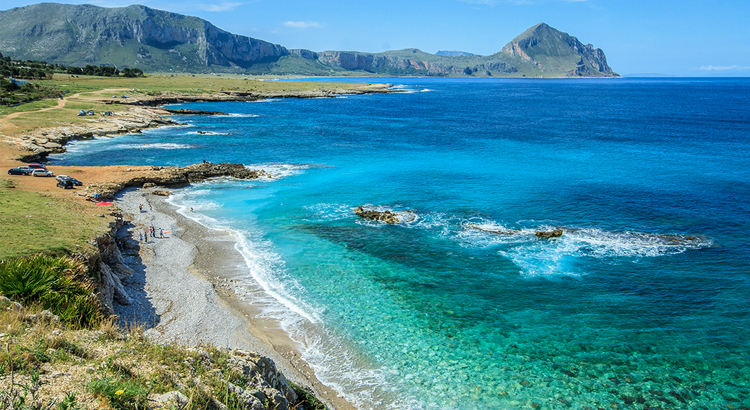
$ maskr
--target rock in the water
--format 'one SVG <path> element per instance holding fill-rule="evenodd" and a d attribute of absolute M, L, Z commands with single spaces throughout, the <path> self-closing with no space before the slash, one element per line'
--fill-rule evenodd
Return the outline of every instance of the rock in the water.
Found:
<path fill-rule="evenodd" d="M 162 196 L 166 196 L 167 197 L 173 194 L 172 193 L 172 192 L 164 190 L 154 190 L 156 191 L 152 191 L 152 195 Z"/>
<path fill-rule="evenodd" d="M 381 221 L 390 224 L 396 224 L 400 222 L 396 214 L 387 210 L 382 212 L 373 210 L 366 210 L 361 206 L 356 207 L 353 212 L 363 218 Z"/>
<path fill-rule="evenodd" d="M 543 231 L 539 231 L 535 233 L 535 236 L 541 238 L 545 239 L 552 238 L 561 237 L 563 234 L 563 230 L 559 229 L 556 230 L 547 232 Z"/>

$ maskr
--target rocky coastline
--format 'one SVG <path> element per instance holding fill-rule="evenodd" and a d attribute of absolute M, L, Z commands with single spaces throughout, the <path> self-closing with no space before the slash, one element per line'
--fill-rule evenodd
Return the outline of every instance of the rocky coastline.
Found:
<path fill-rule="evenodd" d="M 228 92 L 188 94 L 164 91 L 161 95 L 139 95 L 123 99 L 97 99 L 96 102 L 107 104 L 116 104 L 125 109 L 113 111 L 111 115 L 89 119 L 89 123 L 52 127 L 38 128 L 19 135 L 5 135 L 4 140 L 9 143 L 18 146 L 22 151 L 18 158 L 21 162 L 45 162 L 48 155 L 65 152 L 64 146 L 71 140 L 89 140 L 94 138 L 142 131 L 146 129 L 181 124 L 163 116 L 176 115 L 228 115 L 222 112 L 187 109 L 173 109 L 161 107 L 168 104 L 196 102 L 214 102 L 253 101 L 276 98 L 332 98 L 345 94 L 363 94 L 400 92 L 387 84 L 371 84 L 363 88 L 325 88 L 310 90 L 285 90 L 269 92 Z"/>
<path fill-rule="evenodd" d="M 197 102 L 232 102 L 236 101 L 249 102 L 275 98 L 296 98 L 300 99 L 313 98 L 334 98 L 341 95 L 353 95 L 387 93 L 402 92 L 398 90 L 393 90 L 389 84 L 370 84 L 365 88 L 349 88 L 345 87 L 325 88 L 302 91 L 298 90 L 280 90 L 271 92 L 267 91 L 260 92 L 250 91 L 221 91 L 217 93 L 200 93 L 190 94 L 184 93 L 164 92 L 160 95 L 146 95 L 124 100 L 120 98 L 104 99 L 100 101 L 106 104 L 115 104 L 150 107 L 159 107 L 170 104 Z"/>
<path fill-rule="evenodd" d="M 124 112 L 116 112 L 111 116 L 102 117 L 89 123 L 45 128 L 40 128 L 18 135 L 5 136 L 5 141 L 19 147 L 21 151 L 18 159 L 23 162 L 41 162 L 46 161 L 47 156 L 51 154 L 62 153 L 66 151 L 64 147 L 71 140 L 88 140 L 98 137 L 136 132 L 146 129 L 170 125 L 179 125 L 179 123 L 161 116 L 161 112 L 142 108 L 134 108 Z"/>
<path fill-rule="evenodd" d="M 84 124 L 39 128 L 20 134 L 2 136 L 4 142 L 16 147 L 18 153 L 16 159 L 25 162 L 45 162 L 48 155 L 65 152 L 65 145 L 71 140 L 84 140 L 126 133 L 139 132 L 144 129 L 181 124 L 163 116 L 173 114 L 220 115 L 224 113 L 200 111 L 176 111 L 152 106 L 176 102 L 205 101 L 251 101 L 269 97 L 300 98 L 331 97 L 342 92 L 337 89 L 335 93 L 326 91 L 294 93 L 287 95 L 239 95 L 225 94 L 217 96 L 166 96 L 130 101 L 127 110 L 114 112 L 112 116 L 102 116 Z M 96 296 L 107 313 L 116 315 L 121 307 L 134 304 L 134 294 L 128 288 L 135 272 L 128 260 L 134 254 L 141 255 L 141 245 L 134 238 L 124 238 L 120 233 L 133 226 L 133 214 L 125 214 L 118 208 L 105 208 L 106 212 L 99 216 L 110 218 L 109 229 L 91 241 L 95 251 L 71 255 L 87 266 L 94 276 Z M 243 179 L 269 178 L 273 176 L 262 170 L 249 170 L 241 164 L 216 164 L 206 162 L 182 167 L 130 166 L 101 167 L 112 168 L 111 177 L 106 180 L 88 184 L 85 188 L 76 190 L 74 195 L 95 201 L 117 198 L 128 188 L 182 187 L 211 178 L 224 177 Z M 266 346 L 269 335 L 258 335 L 250 345 L 262 354 L 246 353 L 253 358 L 248 375 L 254 375 L 261 363 L 273 372 L 265 384 L 274 386 L 273 379 L 283 379 L 284 375 L 275 366 L 293 373 L 296 378 L 313 387 L 317 396 L 324 399 L 330 408 L 349 409 L 354 407 L 318 381 L 309 367 L 289 350 L 291 356 L 287 357 L 274 347 Z M 281 388 L 264 391 L 262 396 L 233 386 L 234 393 L 246 400 L 244 408 L 258 408 L 260 396 L 270 399 L 274 409 L 289 409 L 291 401 L 281 400 L 291 392 L 285 381 Z M 148 194 L 157 197 L 171 194 L 163 189 L 149 189 Z M 174 326 L 179 326 L 181 318 L 176 317 L 168 321 Z M 367 92 L 390 92 L 379 86 Z M 203 280 L 198 273 L 189 273 L 199 281 Z M 217 293 L 214 284 L 211 292 L 201 288 L 201 292 Z M 172 401 L 180 403 L 180 396 L 175 394 Z M 247 343 L 232 343 L 239 348 Z M 217 332 L 218 337 L 235 337 L 231 335 L 221 335 Z M 227 302 L 211 303 L 216 307 Z M 202 340 L 197 343 L 211 343 L 211 340 Z M 364 93 L 360 90 L 350 90 L 354 93 Z M 284 337 L 278 335 L 275 341 Z"/>

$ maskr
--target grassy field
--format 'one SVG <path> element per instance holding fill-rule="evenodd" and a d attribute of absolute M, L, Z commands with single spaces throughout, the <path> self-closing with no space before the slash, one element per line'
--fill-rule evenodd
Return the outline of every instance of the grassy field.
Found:
<path fill-rule="evenodd" d="M 23 191 L 15 188 L 9 179 L 0 179 L 0 239 L 0 259 L 17 256 L 41 253 L 53 255 L 60 255 L 94 249 L 88 242 L 95 237 L 97 233 L 107 230 L 106 218 L 95 217 L 85 210 L 85 205 L 74 199 L 49 198 L 34 192 Z"/>
<path fill-rule="evenodd" d="M 58 74 L 51 80 L 40 81 L 41 84 L 56 86 L 64 91 L 69 90 L 69 94 L 84 93 L 82 97 L 92 96 L 103 97 L 99 90 L 119 90 L 103 96 L 108 97 L 125 94 L 130 96 L 140 94 L 157 95 L 163 92 L 171 92 L 191 94 L 216 93 L 223 91 L 258 92 L 307 91 L 325 88 L 341 88 L 342 84 L 330 83 L 317 83 L 270 81 L 263 78 L 232 74 L 164 74 L 158 73 L 139 78 L 70 76 Z M 346 87 L 359 87 L 363 84 L 347 84 Z"/>

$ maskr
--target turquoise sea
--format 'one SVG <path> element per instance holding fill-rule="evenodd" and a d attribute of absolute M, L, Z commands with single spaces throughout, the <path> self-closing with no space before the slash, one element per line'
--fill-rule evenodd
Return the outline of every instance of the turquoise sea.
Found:
<path fill-rule="evenodd" d="M 271 172 L 276 178 L 253 181 L 218 179 L 177 190 L 170 201 L 186 215 L 207 225 L 233 230 L 246 263 L 239 287 L 263 287 L 265 297 L 251 299 L 303 346 L 302 353 L 320 379 L 365 409 L 542 409 L 585 408 L 742 409 L 750 406 L 750 79 L 495 80 L 370 78 L 393 85 L 404 93 L 248 102 L 183 104 L 174 107 L 221 111 L 231 116 L 176 116 L 188 125 L 75 143 L 52 161 L 57 165 L 102 165 L 121 164 L 186 165 L 202 161 L 236 162 Z M 351 210 L 359 205 L 398 212 L 409 222 L 393 226 L 360 219 Z M 563 228 L 561 238 L 539 239 L 533 233 Z"/>

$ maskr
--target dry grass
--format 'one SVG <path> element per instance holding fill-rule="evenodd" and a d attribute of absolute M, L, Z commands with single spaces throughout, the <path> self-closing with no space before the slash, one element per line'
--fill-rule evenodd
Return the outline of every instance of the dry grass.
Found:
<path fill-rule="evenodd" d="M 24 312 L 6 309 L 0 310 L 0 322 L 2 349 L 0 353 L 0 409 L 13 408 L 9 406 L 3 407 L 3 401 L 15 390 L 19 396 L 26 392 L 26 407 L 14 407 L 20 409 L 44 408 L 52 402 L 58 410 L 61 403 L 66 403 L 67 409 L 146 409 L 159 408 L 153 398 L 168 392 L 179 391 L 189 400 L 179 408 L 193 410 L 224 407 L 230 410 L 240 408 L 236 396 L 229 392 L 228 383 L 245 386 L 251 381 L 229 365 L 231 352 L 209 346 L 187 348 L 174 344 L 162 344 L 150 342 L 143 337 L 143 326 L 133 326 L 127 331 L 120 331 L 112 321 L 102 321 L 99 327 L 93 330 L 70 330 L 55 322 L 31 322 L 25 319 L 26 314 L 39 314 L 39 308 L 31 307 Z M 307 409 L 325 409 L 314 397 L 295 386 L 300 397 L 307 401 Z M 33 398 L 27 393 L 34 389 Z"/>

